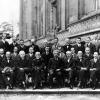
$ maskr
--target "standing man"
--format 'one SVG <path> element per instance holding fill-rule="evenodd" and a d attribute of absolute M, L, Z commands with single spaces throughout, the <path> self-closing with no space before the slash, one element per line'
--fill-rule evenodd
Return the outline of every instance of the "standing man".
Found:
<path fill-rule="evenodd" d="M 32 40 L 31 38 L 30 45 L 28 48 L 29 50 L 29 47 L 33 47 L 34 51 L 34 53 L 39 52 L 40 52 L 40 49 L 38 45 L 36 45 L 36 38 L 33 38 Z"/>
<path fill-rule="evenodd" d="M 17 41 L 15 37 L 13 37 L 13 41 L 10 45 L 10 52 L 13 53 L 14 47 L 19 47 L 19 43 L 18 45 Z"/>
<path fill-rule="evenodd" d="M 0 42 L 0 48 L 4 49 L 5 54 L 7 50 L 8 52 L 10 49 L 9 44 L 6 40 L 6 34 L 3 34 L 2 36 L 2 40 Z"/>
<path fill-rule="evenodd" d="M 76 45 L 74 46 L 75 50 L 75 53 L 78 53 L 78 51 L 82 51 L 84 55 L 85 49 L 85 48 L 81 41 L 81 38 L 77 38 L 76 41 Z"/>
<path fill-rule="evenodd" d="M 72 45 L 70 43 L 70 39 L 68 37 L 66 40 L 66 43 L 63 47 L 64 53 L 66 53 L 66 52 L 71 50 Z"/>
<path fill-rule="evenodd" d="M 21 51 L 25 51 L 23 52 L 27 53 L 27 48 L 24 44 L 24 40 L 20 40 L 20 43 L 18 48 L 19 52 Z"/>
<path fill-rule="evenodd" d="M 49 66 L 48 70 L 49 74 L 49 81 L 50 87 L 52 87 L 55 79 L 56 79 L 57 85 L 59 87 L 61 87 L 63 84 L 62 72 L 63 68 L 65 65 L 64 61 L 60 58 L 59 57 L 59 50 L 54 50 L 53 53 L 53 59 L 52 57 L 49 61 Z"/>
<path fill-rule="evenodd" d="M 91 43 L 91 40 L 89 36 L 86 41 L 85 47 L 89 47 L 90 48 L 90 52 L 92 55 L 95 51 L 96 53 L 96 46 L 95 45 Z"/>
<path fill-rule="evenodd" d="M 33 89 L 37 88 L 42 87 L 43 84 L 42 84 L 44 80 L 44 68 L 45 66 L 44 61 L 41 56 L 40 52 L 36 52 L 35 55 L 35 60 L 34 58 L 32 67 L 33 71 L 33 76 L 32 74 L 33 78 L 33 85 L 34 83 Z"/>
<path fill-rule="evenodd" d="M 15 70 L 14 63 L 14 62 L 11 57 L 11 53 L 10 52 L 6 52 L 6 56 L 5 57 L 2 61 L 2 65 L 1 63 L 2 68 L 2 72 L 5 83 L 7 89 L 12 89 L 13 87 L 13 71 Z"/>
<path fill-rule="evenodd" d="M 100 60 L 98 54 L 98 52 L 94 52 L 93 57 L 92 61 L 91 59 L 90 73 L 90 79 L 89 83 L 92 83 L 92 89 L 95 89 L 97 85 L 99 80 L 100 80 Z"/>

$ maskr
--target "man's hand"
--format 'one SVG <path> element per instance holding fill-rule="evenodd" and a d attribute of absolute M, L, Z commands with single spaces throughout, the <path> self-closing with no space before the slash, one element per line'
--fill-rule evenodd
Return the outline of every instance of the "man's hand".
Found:
<path fill-rule="evenodd" d="M 87 70 L 87 69 L 82 67 L 81 70 Z"/>
<path fill-rule="evenodd" d="M 72 69 L 70 68 L 64 70 L 69 71 Z"/>
<path fill-rule="evenodd" d="M 25 69 L 21 68 L 19 69 L 22 71 Z"/>
<path fill-rule="evenodd" d="M 56 71 L 60 71 L 60 69 L 56 69 Z"/>
<path fill-rule="evenodd" d="M 96 68 L 92 68 L 92 69 L 89 70 L 91 71 L 96 71 Z"/>

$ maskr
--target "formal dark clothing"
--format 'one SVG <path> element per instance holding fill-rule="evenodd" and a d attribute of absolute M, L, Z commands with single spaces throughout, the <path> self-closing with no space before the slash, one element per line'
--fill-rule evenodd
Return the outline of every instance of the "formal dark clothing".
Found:
<path fill-rule="evenodd" d="M 3 48 L 5 52 L 8 51 L 10 51 L 9 43 L 7 41 L 3 42 L 1 39 L 0 44 L 0 48 Z"/>
<path fill-rule="evenodd" d="M 74 46 L 75 50 L 75 53 L 78 53 L 78 51 L 82 51 L 84 54 L 85 50 L 85 46 L 81 43 L 79 47 L 77 44 Z"/>
<path fill-rule="evenodd" d="M 10 52 L 13 53 L 14 49 L 14 47 L 19 47 L 19 44 L 15 43 L 11 43 L 13 44 L 10 44 Z"/>
<path fill-rule="evenodd" d="M 66 52 L 71 50 L 72 46 L 73 45 L 68 44 L 68 45 L 63 46 L 63 50 L 65 54 Z"/>

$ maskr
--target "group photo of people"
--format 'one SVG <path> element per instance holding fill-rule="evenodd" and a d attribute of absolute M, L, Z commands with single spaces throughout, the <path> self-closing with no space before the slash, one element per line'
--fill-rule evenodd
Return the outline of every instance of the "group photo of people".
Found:
<path fill-rule="evenodd" d="M 66 38 L 66 45 L 62 46 L 58 44 L 59 39 L 58 38 L 54 39 L 56 40 L 54 44 L 53 45 L 49 45 L 48 43 L 42 48 L 37 45 L 35 39 L 31 39 L 30 41 L 30 45 L 26 46 L 24 42 L 24 40 L 19 40 L 19 44 L 16 39 L 17 38 L 13 38 L 13 42 L 10 44 L 6 41 L 6 37 L 3 35 L 1 40 L 0 43 L 0 88 L 3 89 L 12 89 L 16 88 L 25 89 L 29 88 L 36 89 L 51 88 L 49 89 L 56 88 L 68 88 L 72 89 L 75 87 L 83 89 L 84 88 L 90 88 L 94 89 L 99 88 L 100 76 L 100 58 L 99 53 L 100 55 L 100 50 L 99 45 L 97 49 L 96 45 L 91 42 L 91 38 L 87 37 L 86 41 L 83 42 L 80 37 L 76 38 L 76 42 L 75 44 L 71 44 L 69 38 Z"/>

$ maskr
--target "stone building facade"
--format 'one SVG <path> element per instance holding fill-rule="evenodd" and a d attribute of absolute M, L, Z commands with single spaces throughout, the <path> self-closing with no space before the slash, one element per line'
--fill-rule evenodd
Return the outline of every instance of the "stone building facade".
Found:
<path fill-rule="evenodd" d="M 68 37 L 73 39 L 79 36 L 82 36 L 83 38 L 87 36 L 91 36 L 91 38 L 95 38 L 95 37 L 99 36 L 100 30 L 100 0 L 21 0 L 21 4 L 20 28 L 20 38 L 25 39 L 30 39 L 35 36 L 37 36 L 38 40 L 38 43 L 43 43 L 45 39 L 46 40 L 50 39 L 54 39 L 54 37 L 58 37 L 61 44 L 64 44 L 65 39 Z"/>

